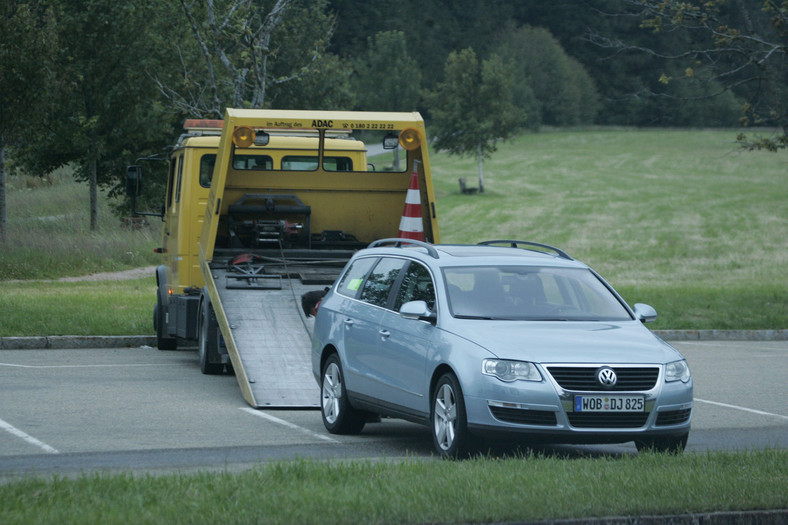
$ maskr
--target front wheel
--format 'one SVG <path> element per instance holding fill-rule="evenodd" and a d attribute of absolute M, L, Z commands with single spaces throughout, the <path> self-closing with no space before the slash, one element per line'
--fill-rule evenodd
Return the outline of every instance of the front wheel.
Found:
<path fill-rule="evenodd" d="M 431 426 L 433 441 L 436 450 L 442 457 L 453 459 L 467 456 L 471 452 L 472 438 L 467 428 L 467 419 L 462 392 L 457 378 L 451 373 L 445 373 L 438 381 L 432 396 L 431 411 Z"/>
<path fill-rule="evenodd" d="M 220 337 L 217 320 L 212 306 L 209 301 L 206 299 L 201 302 L 201 309 L 198 335 L 200 367 L 203 374 L 213 375 L 222 373 L 224 366 L 221 360 L 221 356 L 219 351 Z"/>
<path fill-rule="evenodd" d="M 639 452 L 651 452 L 675 454 L 682 454 L 686 447 L 688 439 L 688 433 L 678 436 L 672 436 L 656 437 L 634 441 Z"/>
<path fill-rule="evenodd" d="M 337 354 L 332 354 L 325 362 L 321 376 L 321 414 L 324 425 L 329 432 L 335 434 L 357 434 L 361 432 L 366 422 L 365 414 L 353 408 L 348 401 L 341 365 Z"/>

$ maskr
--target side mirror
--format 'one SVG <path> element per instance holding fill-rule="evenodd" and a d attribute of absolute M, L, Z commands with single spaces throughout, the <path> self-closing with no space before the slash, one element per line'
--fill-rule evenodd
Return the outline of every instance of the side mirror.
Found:
<path fill-rule="evenodd" d="M 383 149 L 396 149 L 399 145 L 399 137 L 390 131 L 383 139 L 382 143 Z"/>
<path fill-rule="evenodd" d="M 637 319 L 644 323 L 655 321 L 657 317 L 657 313 L 655 309 L 651 306 L 646 304 L 640 303 L 636 303 L 633 308 L 635 314 Z"/>
<path fill-rule="evenodd" d="M 142 193 L 142 167 L 138 165 L 129 165 L 126 170 L 126 194 L 130 197 L 139 197 Z"/>
<path fill-rule="evenodd" d="M 418 320 L 422 320 L 434 323 L 437 318 L 436 313 L 430 310 L 426 302 L 424 301 L 411 301 L 402 305 L 399 311 L 400 316 L 406 319 Z"/>

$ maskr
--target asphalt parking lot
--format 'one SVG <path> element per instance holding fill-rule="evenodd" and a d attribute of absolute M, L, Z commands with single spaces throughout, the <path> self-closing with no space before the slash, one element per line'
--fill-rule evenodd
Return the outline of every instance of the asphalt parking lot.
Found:
<path fill-rule="evenodd" d="M 260 461 L 306 457 L 329 458 L 365 458 L 430 457 L 432 450 L 428 429 L 390 418 L 367 426 L 360 436 L 333 436 L 326 433 L 317 410 L 253 410 L 244 402 L 234 376 L 202 376 L 195 351 L 162 352 L 148 347 L 134 348 L 0 351 L 0 476 L 13 476 L 31 473 L 60 473 L 120 469 L 169 470 L 241 468 Z M 725 341 L 698 341 L 673 343 L 689 360 L 695 383 L 695 410 L 687 452 L 775 447 L 788 448 L 788 391 L 785 385 L 785 372 L 788 368 L 788 341 L 743 342 Z M 605 453 L 620 454 L 636 453 L 633 444 L 561 448 L 562 453 L 585 454 Z"/>

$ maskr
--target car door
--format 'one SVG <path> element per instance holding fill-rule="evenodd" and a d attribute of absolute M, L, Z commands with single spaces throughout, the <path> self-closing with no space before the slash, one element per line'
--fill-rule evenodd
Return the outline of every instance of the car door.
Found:
<path fill-rule="evenodd" d="M 401 269 L 406 263 L 405 259 L 390 257 L 382 257 L 375 262 L 371 270 L 367 273 L 362 282 L 358 285 L 359 276 L 350 276 L 348 287 L 358 286 L 358 292 L 354 300 L 350 300 L 342 309 L 343 314 L 345 354 L 345 372 L 347 385 L 352 392 L 377 399 L 379 391 L 379 373 L 374 365 L 379 339 L 380 320 L 388 303 L 392 288 L 398 277 Z"/>
<path fill-rule="evenodd" d="M 376 352 L 370 363 L 370 367 L 380 382 L 380 398 L 415 416 L 424 416 L 428 410 L 428 396 L 426 390 L 426 363 L 429 346 L 436 328 L 429 322 L 403 318 L 398 313 L 401 306 L 407 302 L 419 300 L 425 301 L 430 309 L 435 309 L 435 291 L 432 277 L 428 268 L 413 260 L 404 270 L 397 289 L 392 296 L 390 306 L 382 315 L 378 333 L 379 337 Z"/>

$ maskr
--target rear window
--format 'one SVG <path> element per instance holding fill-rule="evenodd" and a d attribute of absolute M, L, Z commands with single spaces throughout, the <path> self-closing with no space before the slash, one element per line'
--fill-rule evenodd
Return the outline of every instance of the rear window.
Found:
<path fill-rule="evenodd" d="M 318 169 L 318 156 L 293 155 L 283 156 L 281 163 L 281 169 L 287 171 L 314 171 Z M 340 157 L 326 156 L 323 160 L 323 169 L 327 171 L 353 171 L 353 161 L 348 157 Z"/>

